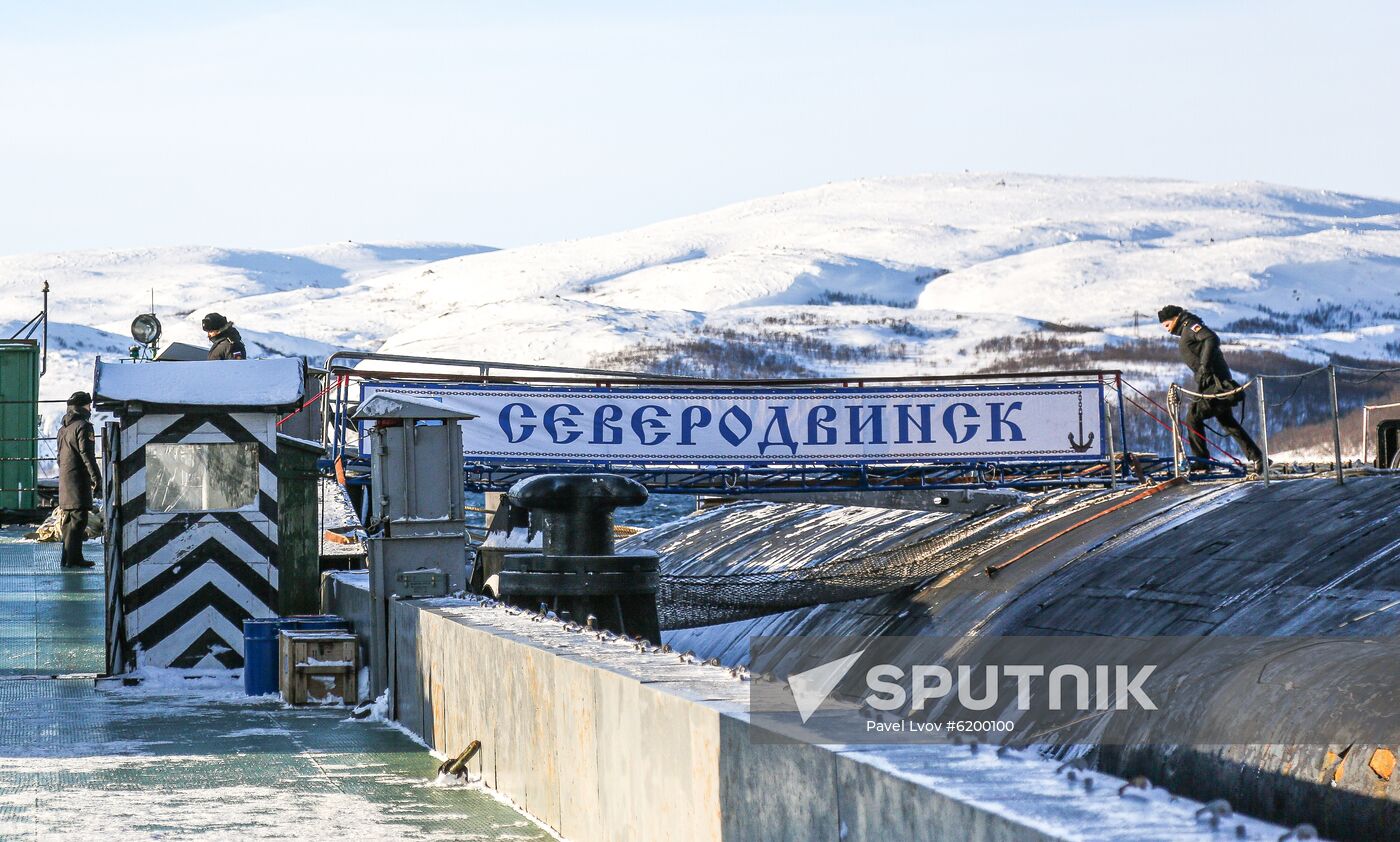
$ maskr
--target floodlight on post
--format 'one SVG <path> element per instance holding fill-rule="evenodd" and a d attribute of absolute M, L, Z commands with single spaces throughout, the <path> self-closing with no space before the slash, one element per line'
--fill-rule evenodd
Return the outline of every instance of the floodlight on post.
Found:
<path fill-rule="evenodd" d="M 140 314 L 133 320 L 130 330 L 132 337 L 141 345 L 140 349 L 133 348 L 133 358 L 155 359 L 158 349 L 158 342 L 162 333 L 162 325 L 158 318 L 152 313 Z"/>

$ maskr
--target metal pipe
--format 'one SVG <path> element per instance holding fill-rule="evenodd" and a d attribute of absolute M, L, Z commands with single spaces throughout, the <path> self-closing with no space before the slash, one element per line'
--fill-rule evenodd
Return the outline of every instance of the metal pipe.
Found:
<path fill-rule="evenodd" d="M 42 348 L 41 377 L 46 373 L 47 363 L 48 325 L 49 327 L 48 312 L 48 299 L 50 290 L 50 286 L 46 278 L 43 283 L 42 291 L 43 297 L 42 322 Z"/>
<path fill-rule="evenodd" d="M 1328 370 L 1332 412 L 1333 416 L 1334 449 L 1336 472 L 1336 478 L 1339 485 L 1344 483 L 1340 434 L 1340 417 L 1337 384 L 1336 365 L 1329 365 Z"/>
<path fill-rule="evenodd" d="M 1115 375 L 1115 381 L 1117 394 L 1120 434 L 1122 445 L 1122 450 L 1125 466 L 1131 465 L 1130 452 L 1127 437 L 1127 430 L 1125 404 L 1123 389 L 1123 379 L 1121 373 Z"/>
<path fill-rule="evenodd" d="M 1265 383 L 1263 375 L 1256 378 L 1259 407 L 1260 440 L 1262 455 L 1262 476 L 1266 487 L 1270 482 L 1270 469 L 1267 414 L 1267 403 L 1265 391 Z"/>
<path fill-rule="evenodd" d="M 328 371 L 356 374 L 362 378 L 367 375 L 386 375 L 435 379 L 485 379 L 491 369 L 579 375 L 594 377 L 622 377 L 645 381 L 672 383 L 700 383 L 714 385 L 788 385 L 798 386 L 850 384 L 851 378 L 753 379 L 716 379 L 644 373 L 621 370 L 607 370 L 461 359 L 441 358 L 347 351 L 337 351 L 327 358 L 326 367 Z M 1095 378 L 1111 375 L 1121 375 L 1121 370 L 1093 370 L 1044 371 L 862 378 L 861 383 L 888 384 L 930 382 L 999 381 L 1053 377 Z M 435 374 L 428 372 L 388 372 L 362 371 L 346 366 L 337 366 L 336 361 L 369 360 L 474 368 L 483 373 L 472 375 Z"/>
<path fill-rule="evenodd" d="M 1368 462 L 1369 428 L 1369 416 L 1371 407 L 1367 406 L 1363 406 L 1362 431 L 1362 442 L 1363 448 L 1362 450 L 1361 461 L 1364 467 Z"/>
<path fill-rule="evenodd" d="M 465 359 L 445 358 L 349 351 L 340 350 L 330 355 L 326 363 L 327 370 L 334 370 L 336 360 L 372 360 L 458 367 L 478 368 L 483 374 L 491 368 L 520 371 L 532 371 L 586 375 L 625 376 L 666 380 L 687 378 L 620 371 L 552 366 L 533 364 L 521 364 Z"/>
<path fill-rule="evenodd" d="M 824 386 L 848 386 L 854 381 L 831 378 L 803 378 L 764 380 L 714 379 L 693 377 L 641 378 L 625 373 L 620 377 L 517 376 L 415 372 L 362 369 L 337 366 L 333 372 L 366 380 L 379 380 L 434 384 L 462 383 L 520 385 L 572 385 L 602 388 L 610 385 L 643 386 L 649 385 L 731 387 L 741 388 L 768 387 L 798 388 Z M 859 382 L 875 386 L 891 386 L 941 383 L 988 382 L 999 384 L 1013 384 L 1029 375 L 1023 373 L 998 375 L 973 375 L 867 378 Z M 1045 372 L 1042 377 L 1054 377 L 1064 380 L 1071 377 L 1084 379 L 1072 381 L 1068 385 L 1078 385 L 1100 376 L 1098 372 Z"/>
<path fill-rule="evenodd" d="M 337 414 L 337 440 L 336 455 L 339 459 L 344 457 L 348 444 L 345 426 L 347 422 L 349 393 L 349 385 L 348 378 L 340 378 L 338 391 Z"/>
<path fill-rule="evenodd" d="M 28 320 L 10 337 L 11 340 L 20 339 L 29 339 L 34 330 L 38 329 L 39 323 L 42 319 L 43 313 L 41 312 Z"/>
<path fill-rule="evenodd" d="M 1110 479 L 1109 489 L 1114 489 L 1118 488 L 1118 477 L 1117 464 L 1114 446 L 1114 434 L 1111 408 L 1105 402 L 1103 409 L 1106 432 L 1108 464 Z M 1126 461 L 1126 452 L 1123 457 Z"/>

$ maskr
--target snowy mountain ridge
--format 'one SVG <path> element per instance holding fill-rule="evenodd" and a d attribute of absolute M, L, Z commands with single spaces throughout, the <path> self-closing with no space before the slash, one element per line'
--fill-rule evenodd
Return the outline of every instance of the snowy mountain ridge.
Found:
<path fill-rule="evenodd" d="M 259 353 L 323 356 L 338 347 L 412 354 L 746 376 L 948 373 L 1039 365 L 1125 366 L 1151 381 L 1182 373 L 1154 316 L 1161 304 L 1178 303 L 1197 311 L 1237 348 L 1310 362 L 1341 354 L 1364 360 L 1400 357 L 1400 201 L 1255 183 L 1207 184 L 1175 180 L 962 173 L 858 180 L 762 198 L 614 234 L 498 250 L 473 245 L 339 243 L 274 252 L 199 247 L 0 256 L 0 331 L 37 312 L 39 279 L 51 281 L 54 350 L 43 389 L 47 399 L 90 385 L 91 356 L 124 354 L 130 318 L 148 309 L 151 289 L 168 339 L 203 344 L 197 319 L 211 309 L 231 317 Z"/>
<path fill-rule="evenodd" d="M 1098 343 L 1142 334 L 1131 329 L 1166 303 L 1182 303 L 1249 343 L 1305 358 L 1336 352 L 1369 357 L 1393 355 L 1400 315 L 1400 202 L 1258 184 L 1211 185 L 1169 180 L 1076 178 L 993 174 L 960 174 L 851 181 L 752 201 L 612 235 L 471 255 L 377 276 L 330 296 L 320 289 L 277 293 L 246 305 L 245 321 L 285 320 L 287 313 L 323 313 L 336 325 L 355 325 L 366 301 L 374 305 L 385 351 L 558 363 L 603 358 L 711 333 L 797 334 L 840 347 L 866 347 L 900 341 L 908 354 L 901 360 L 812 361 L 823 371 L 965 370 L 980 342 L 1032 330 L 1042 321 L 1093 328 Z M 353 338 L 326 333 L 321 341 Z"/>

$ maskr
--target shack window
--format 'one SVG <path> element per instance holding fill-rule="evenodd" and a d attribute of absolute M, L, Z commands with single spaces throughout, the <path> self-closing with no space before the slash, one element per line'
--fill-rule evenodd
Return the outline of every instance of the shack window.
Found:
<path fill-rule="evenodd" d="M 258 462 L 258 447 L 256 443 L 201 443 L 197 444 L 149 444 L 146 448 L 146 510 L 153 512 L 182 512 L 246 509 L 256 503 L 259 489 Z"/>

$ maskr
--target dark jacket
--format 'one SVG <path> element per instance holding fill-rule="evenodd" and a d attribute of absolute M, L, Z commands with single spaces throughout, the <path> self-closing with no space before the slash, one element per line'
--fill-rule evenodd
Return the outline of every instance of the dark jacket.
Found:
<path fill-rule="evenodd" d="M 207 360 L 243 360 L 247 358 L 246 348 L 242 342 L 240 333 L 234 326 L 230 325 L 214 338 L 212 346 L 207 356 Z"/>
<path fill-rule="evenodd" d="M 70 410 L 65 416 L 57 437 L 57 452 L 59 483 L 59 508 L 67 510 L 87 510 L 93 508 L 94 490 L 100 487 L 101 479 L 95 455 L 95 434 L 89 413 Z"/>
<path fill-rule="evenodd" d="M 1178 336 L 1182 360 L 1194 372 L 1196 391 L 1202 394 L 1213 394 L 1231 390 L 1238 387 L 1220 349 L 1219 336 L 1208 327 L 1194 313 L 1184 312 L 1179 318 L 1173 334 Z"/>

